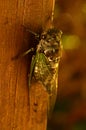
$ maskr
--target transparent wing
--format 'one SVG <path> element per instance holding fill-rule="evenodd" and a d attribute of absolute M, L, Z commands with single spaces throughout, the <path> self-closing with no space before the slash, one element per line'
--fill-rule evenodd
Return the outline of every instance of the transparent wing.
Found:
<path fill-rule="evenodd" d="M 58 82 L 58 67 L 57 70 L 54 76 L 54 80 L 53 78 L 51 85 L 50 83 L 51 87 L 51 94 L 49 94 L 49 98 L 48 107 L 48 118 L 51 118 L 52 113 L 55 105 L 57 96 Z"/>
<path fill-rule="evenodd" d="M 33 74 L 34 69 L 36 61 L 35 55 L 34 57 L 33 55 L 31 63 L 30 68 L 29 81 L 29 88 L 30 86 L 31 81 Z"/>
<path fill-rule="evenodd" d="M 43 53 L 39 53 L 37 54 L 36 55 L 36 61 L 35 59 L 36 63 L 35 66 L 37 70 L 36 77 L 36 79 L 41 81 L 45 88 L 49 96 L 48 105 L 48 117 L 50 118 L 51 115 L 54 107 L 55 105 L 57 94 L 58 80 L 58 68 L 59 67 L 55 68 L 55 72 L 54 74 L 50 63 L 46 57 Z M 57 63 L 57 67 L 58 65 L 60 63 Z"/>

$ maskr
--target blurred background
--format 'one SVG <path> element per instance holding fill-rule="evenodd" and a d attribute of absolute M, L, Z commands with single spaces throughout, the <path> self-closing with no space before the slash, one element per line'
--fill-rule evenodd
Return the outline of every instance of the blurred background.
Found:
<path fill-rule="evenodd" d="M 56 0 L 55 11 L 54 23 L 55 27 L 61 29 L 63 32 L 62 40 L 63 46 L 63 54 L 60 62 L 59 71 L 59 83 L 57 99 L 56 104 L 51 120 L 49 121 L 49 125 L 48 130 L 86 130 L 86 0 Z"/>

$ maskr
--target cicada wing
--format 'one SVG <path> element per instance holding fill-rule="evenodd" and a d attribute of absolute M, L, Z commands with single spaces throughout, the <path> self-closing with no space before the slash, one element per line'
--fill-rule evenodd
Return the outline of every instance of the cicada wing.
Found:
<path fill-rule="evenodd" d="M 48 105 L 48 118 L 50 118 L 54 108 L 56 100 L 57 94 L 58 79 L 58 67 L 57 67 L 54 75 L 52 71 L 51 72 L 52 69 L 50 64 L 48 60 L 44 54 L 43 53 L 39 53 L 37 54 L 36 55 L 36 62 L 38 59 L 37 69 L 38 67 L 38 75 L 36 76 L 38 76 L 40 81 L 41 81 L 45 88 L 49 96 Z M 57 64 L 59 64 L 58 62 Z"/>
<path fill-rule="evenodd" d="M 45 55 L 43 54 L 39 54 L 39 59 L 38 57 L 39 61 L 42 61 L 38 63 L 42 65 L 39 66 L 40 69 L 41 67 L 41 72 L 40 77 L 42 73 L 43 78 L 42 76 L 41 80 L 45 88 L 48 93 L 49 97 L 48 104 L 48 118 L 50 118 L 52 114 L 55 104 L 57 96 L 57 92 L 58 82 L 58 68 L 59 62 L 57 63 L 57 67 L 54 75 L 53 73 L 52 73 L 50 64 L 49 63 Z"/>
<path fill-rule="evenodd" d="M 47 62 L 49 62 L 46 56 L 42 53 L 36 53 L 35 59 L 36 63 L 35 65 L 36 71 L 36 73 L 35 78 L 42 82 L 42 83 L 47 90 L 47 88 L 46 83 L 47 85 L 46 80 L 49 74 L 49 78 L 51 74 L 51 73 L 48 66 L 49 63 Z M 35 75 L 35 70 L 34 73 Z M 47 81 L 48 81 L 48 80 L 47 79 Z"/>
<path fill-rule="evenodd" d="M 32 77 L 35 65 L 36 61 L 35 55 L 34 57 L 33 55 L 31 63 L 30 68 L 29 81 L 29 88 L 30 86 Z"/>
<path fill-rule="evenodd" d="M 58 67 L 56 71 L 56 72 L 53 79 L 52 80 L 50 88 L 51 86 L 51 93 L 49 95 L 48 110 L 48 118 L 50 119 L 52 115 L 52 113 L 54 109 L 56 101 L 57 96 L 58 82 Z"/>
<path fill-rule="evenodd" d="M 57 94 L 57 89 L 55 85 L 55 83 L 52 89 L 51 94 L 49 94 L 49 98 L 48 107 L 48 118 L 51 118 L 52 113 L 56 102 Z"/>

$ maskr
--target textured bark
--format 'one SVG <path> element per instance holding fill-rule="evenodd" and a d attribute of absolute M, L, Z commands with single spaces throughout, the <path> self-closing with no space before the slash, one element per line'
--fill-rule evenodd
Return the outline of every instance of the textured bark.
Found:
<path fill-rule="evenodd" d="M 28 75 L 29 65 L 30 61 L 28 56 L 22 57 L 21 59 L 13 60 L 12 59 L 14 56 L 26 50 L 31 46 L 33 46 L 31 41 L 30 40 L 30 36 L 27 31 L 23 31 L 25 30 L 22 25 L 24 25 L 30 29 L 31 30 L 36 31 L 40 29 L 38 28 L 44 28 L 46 22 L 50 16 L 51 15 L 52 7 L 52 2 L 53 0 L 17 0 L 0 0 L 0 130 L 46 130 L 47 118 L 47 104 L 48 96 L 46 92 L 43 88 L 43 86 L 37 83 L 33 83 L 29 95 L 28 80 Z"/>

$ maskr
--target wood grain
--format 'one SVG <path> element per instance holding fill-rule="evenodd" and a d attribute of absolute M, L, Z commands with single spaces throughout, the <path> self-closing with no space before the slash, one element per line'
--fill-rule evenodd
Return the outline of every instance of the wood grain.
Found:
<path fill-rule="evenodd" d="M 26 30 L 21 26 L 24 25 L 30 29 L 31 30 L 36 31 L 40 29 L 38 28 L 44 28 L 45 25 L 48 18 L 50 17 L 52 9 L 52 0 L 23 0 L 11 0 L 13 1 L 7 0 L 0 0 L 0 130 L 46 130 L 47 118 L 46 112 L 47 94 L 44 89 L 43 91 L 43 86 L 41 85 L 32 85 L 31 95 L 29 95 L 28 80 L 28 75 L 30 60 L 28 56 L 22 57 L 21 59 L 13 60 L 12 61 L 12 57 L 16 56 L 17 54 L 22 52 L 26 50 L 31 46 L 33 45 L 31 41 L 30 36 Z M 37 101 L 39 97 L 39 99 L 38 103 L 37 110 L 33 110 L 34 96 L 37 97 Z M 36 90 L 34 91 L 34 87 L 35 87 L 37 86 Z M 37 92 L 39 95 L 36 96 Z M 37 90 L 36 94 L 35 93 Z"/>

